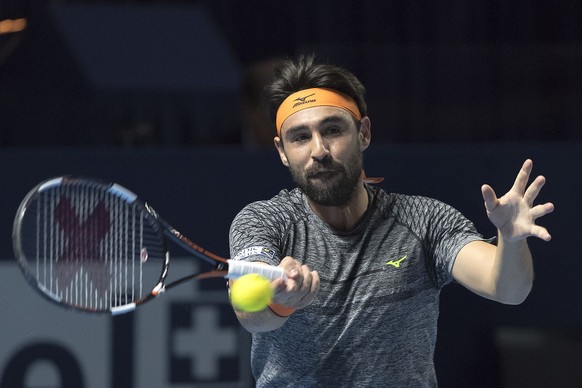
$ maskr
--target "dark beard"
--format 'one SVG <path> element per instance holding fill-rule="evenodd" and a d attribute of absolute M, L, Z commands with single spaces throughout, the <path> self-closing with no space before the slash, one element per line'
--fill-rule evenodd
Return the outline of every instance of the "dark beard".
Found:
<path fill-rule="evenodd" d="M 290 169 L 293 179 L 297 186 L 314 202 L 324 206 L 346 206 L 356 193 L 363 165 L 361 152 L 356 152 L 353 158 L 347 162 L 347 168 L 338 162 L 328 157 L 320 161 L 316 161 L 311 169 L 310 169 L 303 175 L 299 172 L 290 167 Z"/>

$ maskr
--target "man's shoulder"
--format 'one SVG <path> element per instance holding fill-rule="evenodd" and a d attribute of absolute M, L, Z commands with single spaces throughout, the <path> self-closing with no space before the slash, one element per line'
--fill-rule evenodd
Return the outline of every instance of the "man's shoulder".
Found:
<path fill-rule="evenodd" d="M 241 210 L 240 214 L 253 214 L 264 217 L 266 216 L 279 218 L 299 213 L 305 208 L 302 192 L 298 189 L 289 190 L 283 189 L 273 197 L 269 199 L 255 201 L 247 205 Z"/>
<path fill-rule="evenodd" d="M 423 218 L 437 209 L 444 207 L 448 207 L 448 205 L 436 199 L 427 196 L 419 195 L 396 193 L 387 192 L 382 189 L 375 188 L 373 192 L 376 199 L 376 203 L 381 213 L 387 216 L 391 216 L 399 218 Z"/>

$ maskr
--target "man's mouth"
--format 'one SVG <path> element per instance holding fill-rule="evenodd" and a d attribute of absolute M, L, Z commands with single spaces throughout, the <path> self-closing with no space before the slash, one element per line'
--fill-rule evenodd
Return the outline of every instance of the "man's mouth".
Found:
<path fill-rule="evenodd" d="M 335 174 L 339 172 L 339 171 L 329 169 L 331 170 L 321 170 L 314 172 L 309 173 L 307 176 L 308 179 L 316 179 L 321 178 Z"/>

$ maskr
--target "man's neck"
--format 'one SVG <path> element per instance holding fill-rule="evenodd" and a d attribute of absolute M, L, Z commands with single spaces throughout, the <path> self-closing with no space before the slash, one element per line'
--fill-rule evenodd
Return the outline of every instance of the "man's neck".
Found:
<path fill-rule="evenodd" d="M 357 191 L 352 199 L 344 206 L 325 206 L 314 202 L 308 199 L 308 204 L 315 214 L 334 229 L 343 232 L 348 232 L 354 229 L 358 224 L 367 210 L 369 200 L 367 191 L 362 181 L 360 181 Z"/>

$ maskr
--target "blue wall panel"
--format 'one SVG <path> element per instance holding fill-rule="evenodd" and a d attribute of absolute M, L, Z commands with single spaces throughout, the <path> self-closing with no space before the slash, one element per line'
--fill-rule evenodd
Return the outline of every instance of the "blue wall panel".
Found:
<path fill-rule="evenodd" d="M 479 298 L 455 284 L 443 291 L 439 338 L 436 359 L 441 386 L 494 386 L 507 379 L 507 369 L 495 336 L 502 327 L 529 329 L 582 329 L 582 297 L 577 289 L 582 275 L 582 249 L 579 243 L 579 221 L 582 217 L 582 208 L 577 200 L 581 191 L 582 144 L 444 144 L 440 145 L 372 145 L 365 155 L 367 175 L 387 178 L 380 186 L 389 191 L 432 196 L 451 204 L 472 219 L 485 236 L 496 233 L 486 217 L 480 192 L 481 183 L 490 183 L 500 195 L 509 189 L 524 159 L 529 157 L 534 159 L 534 174 L 544 174 L 548 181 L 538 201 L 554 201 L 557 211 L 539 221 L 553 234 L 553 242 L 530 241 L 535 260 L 536 278 L 534 289 L 526 302 L 516 307 L 504 306 Z M 138 194 L 179 230 L 208 249 L 228 256 L 228 229 L 231 220 L 246 203 L 274 196 L 281 188 L 291 188 L 293 184 L 274 150 L 250 152 L 235 147 L 193 148 L 96 149 L 4 149 L 0 155 L 1 200 L 0 205 L 0 257 L 8 261 L 12 257 L 11 236 L 12 221 L 20 200 L 37 182 L 53 176 L 64 174 L 91 176 L 120 183 Z M 140 371 L 137 365 L 130 374 L 123 378 L 124 371 L 110 372 L 127 385 L 135 384 Z M 117 330 L 132 330 L 132 321 L 116 324 Z M 11 290 L 2 297 L 18 298 L 19 290 Z M 222 291 L 223 283 L 209 284 L 208 289 Z"/>

